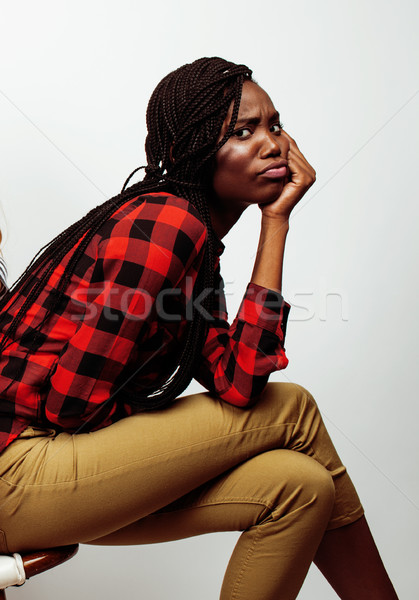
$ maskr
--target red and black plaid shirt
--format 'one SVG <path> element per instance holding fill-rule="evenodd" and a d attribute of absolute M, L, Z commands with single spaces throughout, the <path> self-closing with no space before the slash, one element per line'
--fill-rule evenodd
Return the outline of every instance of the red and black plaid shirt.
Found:
<path fill-rule="evenodd" d="M 154 193 L 131 200 L 117 210 L 94 237 L 76 268 L 63 300 L 34 339 L 34 334 L 73 250 L 65 258 L 52 275 L 37 301 L 27 312 L 15 336 L 0 356 L 0 451 L 31 423 L 72 432 L 99 429 L 135 411 L 130 401 L 138 390 L 144 391 L 152 384 L 165 381 L 176 366 L 185 336 L 194 285 L 204 252 L 207 232 L 198 212 L 185 200 L 166 193 Z M 250 283 L 233 325 L 228 324 L 221 276 L 217 265 L 217 286 L 216 300 L 196 379 L 212 392 L 229 403 L 244 407 L 263 390 L 270 373 L 287 365 L 283 344 L 289 307 L 278 293 Z M 6 307 L 6 327 L 25 299 L 21 295 L 14 303 L 12 297 Z"/>

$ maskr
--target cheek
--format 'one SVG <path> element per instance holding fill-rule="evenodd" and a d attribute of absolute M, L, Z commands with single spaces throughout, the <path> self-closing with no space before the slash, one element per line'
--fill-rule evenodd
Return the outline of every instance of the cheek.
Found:
<path fill-rule="evenodd" d="M 221 170 L 238 171 L 238 170 L 242 171 L 245 166 L 249 163 L 249 153 L 248 148 L 244 145 L 230 145 L 226 144 L 217 154 L 217 166 L 219 166 Z"/>
<path fill-rule="evenodd" d="M 243 183 L 246 176 L 246 167 L 248 163 L 248 159 L 244 150 L 239 148 L 229 148 L 226 144 L 217 154 L 213 182 L 214 190 L 217 195 L 223 195 L 234 186 L 238 186 Z"/>

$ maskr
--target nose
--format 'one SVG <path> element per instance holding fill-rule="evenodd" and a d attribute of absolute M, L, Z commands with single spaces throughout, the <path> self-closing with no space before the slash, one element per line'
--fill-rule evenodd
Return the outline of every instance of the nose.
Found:
<path fill-rule="evenodd" d="M 263 141 L 260 152 L 261 158 L 267 158 L 270 156 L 281 156 L 286 157 L 289 149 L 289 143 L 286 137 L 270 131 L 267 131 L 264 136 Z"/>

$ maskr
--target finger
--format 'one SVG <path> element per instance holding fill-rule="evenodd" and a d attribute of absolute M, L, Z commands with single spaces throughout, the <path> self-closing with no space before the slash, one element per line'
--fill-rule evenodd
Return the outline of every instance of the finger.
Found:
<path fill-rule="evenodd" d="M 303 156 L 296 142 L 288 133 L 283 130 L 282 129 L 281 135 L 285 134 L 284 135 L 289 142 L 290 151 L 294 151 L 293 150 Z"/>
<path fill-rule="evenodd" d="M 299 158 L 310 168 L 312 168 L 310 164 L 306 158 L 298 147 L 294 142 L 292 146 L 290 143 L 289 154 L 288 152 L 289 158 L 289 159 L 293 159 L 296 160 Z"/>
<path fill-rule="evenodd" d="M 294 143 L 296 143 L 294 139 L 290 136 L 291 135 L 284 130 L 286 129 L 282 129 L 281 131 L 281 135 L 284 135 L 286 138 Z"/>
<path fill-rule="evenodd" d="M 310 164 L 302 153 L 297 149 L 290 149 L 288 156 L 288 161 L 290 166 L 294 164 L 296 168 L 303 169 L 309 171 L 314 171 L 313 167 Z"/>
<path fill-rule="evenodd" d="M 290 143 L 290 147 L 294 146 L 294 147 L 298 149 L 297 142 L 296 144 L 295 140 L 283 129 L 282 128 L 281 135 L 285 135 L 283 136 L 287 138 Z"/>
<path fill-rule="evenodd" d="M 282 130 L 281 135 L 283 134 L 290 142 L 290 146 L 288 154 L 288 159 L 289 163 L 294 161 L 296 169 L 303 169 L 307 171 L 315 180 L 316 176 L 316 173 L 314 169 L 305 157 L 298 147 L 298 146 L 294 139 L 284 130 Z"/>
<path fill-rule="evenodd" d="M 290 170 L 292 178 L 296 177 L 296 182 L 299 181 L 305 185 L 311 185 L 315 181 L 316 177 L 316 172 L 300 151 L 291 149 L 288 155 L 288 163 Z"/>

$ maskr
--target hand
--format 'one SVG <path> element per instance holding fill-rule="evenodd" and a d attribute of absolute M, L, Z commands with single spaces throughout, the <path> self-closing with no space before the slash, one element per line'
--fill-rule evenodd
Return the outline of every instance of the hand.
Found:
<path fill-rule="evenodd" d="M 284 131 L 280 134 L 285 137 L 289 142 L 289 148 L 287 156 L 288 166 L 290 173 L 289 180 L 284 186 L 278 199 L 268 204 L 260 205 L 263 216 L 282 219 L 287 221 L 293 209 L 303 196 L 316 180 L 316 175 L 315 171 L 300 151 L 295 141 Z"/>

